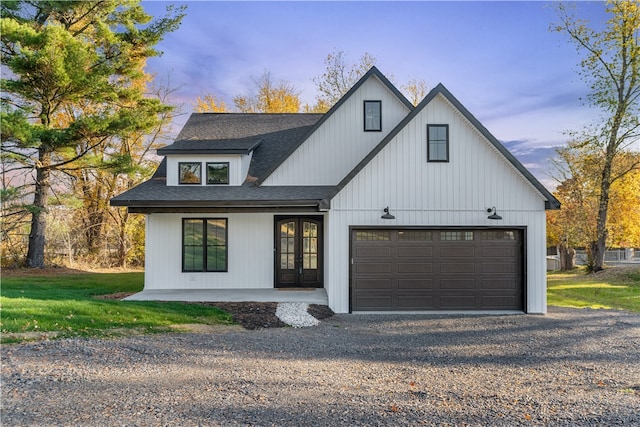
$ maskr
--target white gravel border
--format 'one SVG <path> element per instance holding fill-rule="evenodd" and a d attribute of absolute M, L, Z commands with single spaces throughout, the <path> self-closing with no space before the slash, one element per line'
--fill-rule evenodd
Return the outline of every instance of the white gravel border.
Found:
<path fill-rule="evenodd" d="M 307 312 L 309 305 L 308 303 L 299 303 L 278 303 L 275 315 L 283 322 L 291 326 L 296 328 L 316 326 L 321 322 L 312 316 Z"/>

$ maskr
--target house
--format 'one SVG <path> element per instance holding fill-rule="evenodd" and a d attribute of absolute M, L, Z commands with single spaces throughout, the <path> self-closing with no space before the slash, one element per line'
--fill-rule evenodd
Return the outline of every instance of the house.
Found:
<path fill-rule="evenodd" d="M 152 179 L 112 199 L 110 203 L 146 215 L 146 255 L 145 290 L 321 288 L 326 291 L 330 308 L 339 313 L 362 311 L 495 310 L 546 313 L 546 262 L 545 209 L 559 209 L 559 202 L 442 84 L 435 87 L 415 109 L 375 66 L 326 114 L 242 114 L 220 113 L 192 114 L 173 144 L 157 150 L 165 158 Z"/>

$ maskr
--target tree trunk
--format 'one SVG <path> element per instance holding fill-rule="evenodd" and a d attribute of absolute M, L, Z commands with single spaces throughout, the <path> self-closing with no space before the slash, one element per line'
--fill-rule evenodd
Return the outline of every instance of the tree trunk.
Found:
<path fill-rule="evenodd" d="M 119 267 L 126 268 L 127 262 L 127 245 L 128 236 L 127 238 L 126 227 L 129 216 L 126 211 L 119 224 L 118 237 L 117 264 Z"/>
<path fill-rule="evenodd" d="M 40 166 L 36 167 L 36 175 L 34 201 L 31 210 L 32 217 L 31 222 L 31 228 L 29 236 L 29 243 L 26 262 L 26 266 L 32 268 L 45 268 L 45 262 L 46 222 L 46 214 L 47 196 L 50 184 L 49 182 L 50 170 L 44 166 L 49 165 L 50 153 L 41 148 L 39 151 L 39 162 Z"/>
<path fill-rule="evenodd" d="M 572 270 L 575 266 L 575 256 L 576 254 L 575 249 L 571 248 L 564 240 L 558 247 L 558 252 L 560 264 L 560 271 L 567 271 Z"/>

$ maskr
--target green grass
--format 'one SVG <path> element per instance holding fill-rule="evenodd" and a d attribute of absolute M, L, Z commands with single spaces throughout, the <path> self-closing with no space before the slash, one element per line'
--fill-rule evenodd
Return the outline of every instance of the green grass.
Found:
<path fill-rule="evenodd" d="M 625 310 L 640 313 L 640 268 L 631 269 L 627 268 L 614 267 L 595 274 L 587 274 L 584 269 L 575 269 L 569 272 L 549 272 L 547 278 L 547 293 L 548 305 L 555 306 L 586 308 L 600 308 Z"/>
<path fill-rule="evenodd" d="M 3 277 L 0 295 L 1 313 L 0 329 L 3 343 L 37 340 L 44 337 L 55 338 L 78 336 L 102 336 L 162 332 L 170 330 L 172 325 L 191 324 L 229 324 L 233 323 L 230 315 L 216 308 L 194 304 L 126 301 L 99 299 L 95 296 L 123 292 L 137 292 L 143 289 L 143 273 L 88 273 L 37 277 Z"/>

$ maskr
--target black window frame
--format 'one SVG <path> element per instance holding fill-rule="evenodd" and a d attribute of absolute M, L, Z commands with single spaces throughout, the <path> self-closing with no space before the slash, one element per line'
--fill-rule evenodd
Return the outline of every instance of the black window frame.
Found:
<path fill-rule="evenodd" d="M 202 164 L 201 162 L 197 162 L 193 161 L 195 162 L 179 162 L 178 165 L 178 181 L 179 185 L 201 185 L 202 183 Z M 199 181 L 197 183 L 193 182 L 183 182 L 182 177 L 182 165 L 199 165 L 200 169 L 199 177 Z"/>
<path fill-rule="evenodd" d="M 215 161 L 217 162 L 206 162 L 206 167 L 205 165 L 206 173 L 206 185 L 229 185 L 230 166 L 230 162 L 219 162 Z M 209 166 L 212 165 L 226 165 L 226 182 L 217 182 L 213 183 L 209 182 Z"/>
<path fill-rule="evenodd" d="M 183 273 L 205 272 L 228 272 L 228 266 L 229 262 L 228 255 L 228 218 L 182 218 L 182 240 L 181 244 L 182 270 Z M 202 269 L 187 269 L 185 263 L 185 248 L 187 247 L 185 244 L 185 223 L 189 221 L 201 221 L 203 233 L 202 242 Z M 207 229 L 209 221 L 224 221 L 224 268 L 220 269 L 209 269 L 207 262 L 208 248 L 214 245 L 208 245 L 207 239 L 208 235 L 208 231 Z M 198 245 L 189 245 L 193 247 Z"/>
<path fill-rule="evenodd" d="M 450 152 L 449 154 L 450 139 L 449 124 L 427 124 L 427 162 L 441 163 L 445 163 L 450 161 Z M 446 159 L 432 159 L 431 156 L 432 147 L 432 143 L 440 142 L 442 140 L 431 141 L 431 135 L 430 128 L 445 128 L 446 132 L 445 146 L 446 150 Z"/>
<path fill-rule="evenodd" d="M 382 132 L 382 117 L 381 100 L 363 100 L 363 128 L 365 132 Z M 378 104 L 378 119 L 377 128 L 374 127 L 370 128 L 367 125 L 367 104 Z"/>

